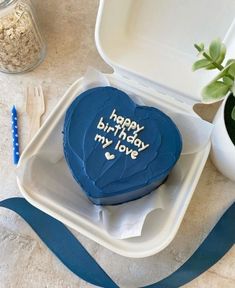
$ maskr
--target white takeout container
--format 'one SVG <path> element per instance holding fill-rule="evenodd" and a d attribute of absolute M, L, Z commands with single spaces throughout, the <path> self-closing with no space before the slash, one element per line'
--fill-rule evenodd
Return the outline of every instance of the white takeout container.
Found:
<path fill-rule="evenodd" d="M 162 109 L 166 108 L 175 112 L 196 115 L 193 110 L 193 105 L 200 101 L 200 88 L 213 77 L 213 73 L 191 73 L 191 67 L 196 55 L 193 43 L 203 41 L 209 42 L 214 38 L 219 36 L 233 47 L 232 36 L 234 30 L 232 24 L 234 16 L 235 1 L 209 0 L 188 1 L 166 0 L 104 0 L 100 2 L 95 35 L 98 51 L 105 61 L 113 67 L 114 73 L 107 76 L 111 85 L 127 92 L 136 94 L 148 105 Z M 76 206 L 76 193 L 68 188 L 65 195 L 60 195 L 55 191 L 44 187 L 39 193 L 34 190 L 22 185 L 20 178 L 17 179 L 22 194 L 32 204 L 72 228 L 111 250 L 124 256 L 138 258 L 150 256 L 164 249 L 173 239 L 177 232 L 183 218 L 209 154 L 210 142 L 199 152 L 187 155 L 182 155 L 167 181 L 167 199 L 164 210 L 158 210 L 150 214 L 146 219 L 141 236 L 123 240 L 115 239 L 80 214 Z M 33 155 L 58 149 L 62 151 L 62 145 L 58 145 L 56 138 L 62 129 L 64 116 L 66 111 L 70 104 L 81 91 L 81 79 L 78 79 L 66 93 L 22 155 L 19 164 L 19 169 Z M 63 174 L 70 178 L 63 156 L 60 161 L 55 162 L 53 169 L 46 167 L 44 173 L 59 175 L 57 180 L 64 184 Z M 38 173 L 43 175 L 43 169 L 32 167 L 31 173 Z"/>

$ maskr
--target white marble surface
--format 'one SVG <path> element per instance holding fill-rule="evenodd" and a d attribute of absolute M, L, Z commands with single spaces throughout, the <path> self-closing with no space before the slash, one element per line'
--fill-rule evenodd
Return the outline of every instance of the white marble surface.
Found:
<path fill-rule="evenodd" d="M 15 103 L 20 113 L 20 122 L 21 150 L 27 143 L 27 118 L 25 112 L 23 91 L 27 84 L 33 85 L 42 84 L 45 92 L 47 109 L 46 117 L 71 83 L 83 74 L 88 65 L 96 67 L 102 71 L 110 72 L 111 70 L 102 60 L 96 50 L 93 37 L 98 1 L 94 0 L 41 1 L 35 0 L 48 46 L 47 56 L 43 64 L 31 73 L 15 76 L 0 74 L 0 81 L 0 177 L 0 199 L 20 195 L 15 178 L 15 168 L 12 163 L 10 116 L 10 108 Z M 144 259 L 134 260 L 118 256 L 79 234 L 78 237 L 84 245 L 111 276 L 122 287 L 136 287 L 151 283 L 164 277 L 180 266 L 193 252 L 208 233 L 225 210 L 235 199 L 235 185 L 217 172 L 209 159 L 205 168 L 177 236 L 165 250 L 154 256 Z M 15 214 L 4 209 L 0 209 L 0 288 L 22 288 L 26 287 L 39 288 L 43 287 L 54 288 L 81 287 L 87 288 L 92 286 L 79 279 L 65 268 L 48 250 L 29 227 Z M 229 253 L 211 269 L 184 287 L 188 288 L 222 288 L 235 288 L 235 246 Z M 199 105 L 196 110 L 207 119 L 211 119 L 218 105 L 207 107 Z"/>

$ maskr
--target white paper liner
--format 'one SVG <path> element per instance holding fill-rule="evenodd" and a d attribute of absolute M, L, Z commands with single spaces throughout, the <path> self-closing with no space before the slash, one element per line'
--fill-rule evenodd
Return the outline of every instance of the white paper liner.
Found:
<path fill-rule="evenodd" d="M 66 203 L 70 203 L 71 211 L 78 213 L 104 230 L 113 237 L 119 239 L 124 239 L 141 236 L 142 229 L 146 218 L 151 212 L 157 209 L 164 209 L 164 201 L 166 201 L 166 185 L 164 184 L 160 187 L 148 195 L 140 199 L 119 205 L 113 206 L 101 206 L 93 205 L 87 198 L 80 187 L 72 177 L 63 156 L 63 139 L 62 135 L 63 123 L 63 118 L 57 127 L 37 154 L 28 159 L 23 163 L 21 163 L 21 168 L 18 175 L 24 188 L 33 191 L 40 197 L 47 197 L 47 200 L 58 198 L 66 198 Z M 180 130 L 183 140 L 183 154 L 189 154 L 197 152 L 203 149 L 208 143 L 212 129 L 212 125 L 198 117 L 185 114 L 172 113 L 172 111 L 162 111 L 170 116 Z M 90 88 L 100 86 L 110 86 L 109 82 L 105 75 L 90 67 L 84 77 L 82 85 L 84 91 Z M 129 95 L 138 105 L 144 105 L 143 100 L 134 95 Z M 76 210 L 73 206 L 76 205 Z"/>

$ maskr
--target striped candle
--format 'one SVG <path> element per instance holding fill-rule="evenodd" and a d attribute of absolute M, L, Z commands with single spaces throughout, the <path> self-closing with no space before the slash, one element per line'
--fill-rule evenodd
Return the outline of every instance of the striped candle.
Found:
<path fill-rule="evenodd" d="M 20 157 L 19 149 L 19 145 L 18 128 L 18 122 L 17 111 L 15 106 L 13 106 L 11 113 L 12 111 L 12 130 L 13 148 L 13 161 L 15 165 L 17 165 Z"/>

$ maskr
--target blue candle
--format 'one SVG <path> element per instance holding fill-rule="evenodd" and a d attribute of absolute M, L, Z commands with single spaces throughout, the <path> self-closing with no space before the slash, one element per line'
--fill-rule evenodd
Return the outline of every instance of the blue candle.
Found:
<path fill-rule="evenodd" d="M 13 161 L 15 165 L 17 165 L 20 157 L 19 149 L 19 145 L 18 128 L 18 122 L 17 111 L 15 106 L 13 106 L 12 111 L 12 129 L 13 147 Z"/>

